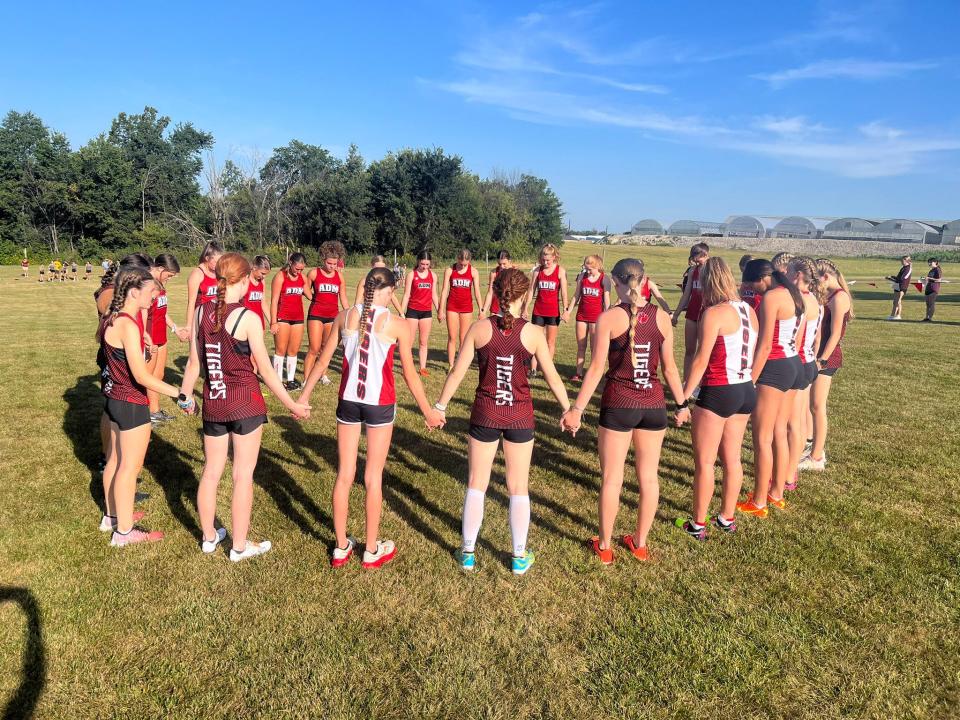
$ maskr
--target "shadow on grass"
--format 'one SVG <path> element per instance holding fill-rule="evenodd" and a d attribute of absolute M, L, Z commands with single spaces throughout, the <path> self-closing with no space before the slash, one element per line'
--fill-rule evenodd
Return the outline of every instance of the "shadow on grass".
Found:
<path fill-rule="evenodd" d="M 200 538 L 202 533 L 196 518 L 196 498 L 199 481 L 194 469 L 188 460 L 203 462 L 202 453 L 202 436 L 198 437 L 202 456 L 196 458 L 165 439 L 155 431 L 151 435 L 150 443 L 144 465 L 149 467 L 163 493 L 171 514 L 193 537 Z"/>
<path fill-rule="evenodd" d="M 78 377 L 75 385 L 67 389 L 62 396 L 67 406 L 62 425 L 64 433 L 71 441 L 75 456 L 88 470 L 90 474 L 88 490 L 92 499 L 101 513 L 105 512 L 102 481 L 97 463 L 102 453 L 102 446 L 99 428 L 100 420 L 103 410 L 103 397 L 100 386 L 99 374 L 90 374 Z"/>
<path fill-rule="evenodd" d="M 2 586 L 0 590 L 0 604 L 11 602 L 20 606 L 27 620 L 23 658 L 19 685 L 4 707 L 3 720 L 25 720 L 32 717 L 46 682 L 46 661 L 41 618 L 37 601 L 29 589 L 22 587 Z"/>

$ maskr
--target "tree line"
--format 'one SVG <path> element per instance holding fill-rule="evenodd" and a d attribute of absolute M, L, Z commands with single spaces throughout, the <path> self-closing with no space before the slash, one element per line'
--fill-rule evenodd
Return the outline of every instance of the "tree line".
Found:
<path fill-rule="evenodd" d="M 108 130 L 74 151 L 65 135 L 49 128 L 33 113 L 8 112 L 0 126 L 0 262 L 18 262 L 25 247 L 34 259 L 114 256 L 135 248 L 153 252 L 194 250 L 213 238 L 234 250 L 282 255 L 296 249 L 308 252 L 330 238 L 341 241 L 350 253 L 412 256 L 423 248 L 447 258 L 464 246 L 476 255 L 505 249 L 518 256 L 531 255 L 542 244 L 562 242 L 562 204 L 545 180 L 525 173 L 482 178 L 465 170 L 462 159 L 439 148 L 398 150 L 368 164 L 354 145 L 342 159 L 322 147 L 295 140 L 274 150 L 269 157 L 215 162 L 213 135 L 187 122 L 175 124 L 149 106 L 140 114 L 119 113 Z"/>

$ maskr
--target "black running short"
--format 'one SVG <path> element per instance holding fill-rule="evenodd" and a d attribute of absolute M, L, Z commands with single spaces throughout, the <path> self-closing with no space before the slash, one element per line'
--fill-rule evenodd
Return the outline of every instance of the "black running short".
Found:
<path fill-rule="evenodd" d="M 834 376 L 836 372 L 841 368 L 838 367 L 826 367 L 828 368 L 823 368 L 819 370 L 819 375 L 822 375 L 830 377 Z"/>
<path fill-rule="evenodd" d="M 534 437 L 534 431 L 532 428 L 514 429 L 492 428 L 471 424 L 469 428 L 469 436 L 481 442 L 498 442 L 502 435 L 503 441 L 514 443 L 524 443 L 532 441 Z"/>
<path fill-rule="evenodd" d="M 151 422 L 149 406 L 137 404 L 130 402 L 107 397 L 104 410 L 111 422 L 117 425 L 120 431 L 126 431 L 134 429 Z"/>
<path fill-rule="evenodd" d="M 736 414 L 751 414 L 756 407 L 756 389 L 751 381 L 729 385 L 701 386 L 699 392 L 696 405 L 724 418 L 728 418 Z"/>
<path fill-rule="evenodd" d="M 419 310 L 408 308 L 405 314 L 405 318 L 419 320 L 432 318 L 432 310 Z"/>
<path fill-rule="evenodd" d="M 660 431 L 667 428 L 668 420 L 666 408 L 625 408 L 601 407 L 599 418 L 600 427 L 610 430 L 622 432 L 627 432 L 638 429 L 652 431 Z"/>
<path fill-rule="evenodd" d="M 327 317 L 315 315 L 310 314 L 312 315 L 308 315 L 308 321 L 319 321 L 325 324 L 329 324 L 334 322 L 336 318 L 334 317 Z"/>
<path fill-rule="evenodd" d="M 560 316 L 545 316 L 534 314 L 532 317 L 532 321 L 534 325 L 543 326 L 558 326 L 560 323 Z"/>
<path fill-rule="evenodd" d="M 787 358 L 780 358 L 767 361 L 756 384 L 770 386 L 782 392 L 798 389 L 798 383 L 803 371 L 799 357 L 795 356 Z"/>
<path fill-rule="evenodd" d="M 801 389 L 805 389 L 811 386 L 815 380 L 818 372 L 816 361 L 811 361 L 803 364 L 804 384 Z"/>
<path fill-rule="evenodd" d="M 394 422 L 396 414 L 396 404 L 374 405 L 347 400 L 339 399 L 335 415 L 338 423 L 353 425 L 364 423 L 369 427 L 376 427 L 389 425 Z"/>
<path fill-rule="evenodd" d="M 287 324 L 292 326 L 297 325 L 303 325 L 305 321 L 301 320 L 295 320 L 277 319 L 276 322 L 281 323 Z"/>
<path fill-rule="evenodd" d="M 264 415 L 230 421 L 222 422 L 204 420 L 202 424 L 204 435 L 214 437 L 221 437 L 228 434 L 241 435 L 247 435 L 254 431 L 262 425 L 267 423 L 269 419 Z"/>

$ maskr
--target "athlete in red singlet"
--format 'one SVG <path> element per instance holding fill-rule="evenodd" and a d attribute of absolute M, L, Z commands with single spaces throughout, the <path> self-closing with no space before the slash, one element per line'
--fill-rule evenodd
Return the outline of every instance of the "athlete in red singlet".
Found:
<path fill-rule="evenodd" d="M 702 304 L 702 286 L 701 276 L 702 268 L 709 256 L 709 246 L 703 242 L 694 244 L 691 248 L 688 262 L 689 266 L 684 278 L 683 289 L 681 298 L 672 316 L 672 324 L 676 326 L 680 313 L 685 311 L 683 372 L 685 380 L 689 373 L 690 365 L 697 348 L 698 326 Z"/>
<path fill-rule="evenodd" d="M 177 327 L 170 317 L 168 311 L 168 296 L 165 288 L 166 284 L 180 272 L 180 267 L 176 258 L 170 254 L 160 254 L 153 260 L 151 274 L 157 284 L 158 292 L 147 314 L 146 332 L 152 344 L 149 348 L 148 369 L 155 378 L 162 379 L 165 373 L 168 354 L 167 341 L 167 331 L 169 327 L 182 343 L 188 339 L 188 331 Z M 151 420 L 154 424 L 174 420 L 174 416 L 161 410 L 159 394 L 149 390 L 148 394 Z"/>
<path fill-rule="evenodd" d="M 308 342 L 309 347 L 304 362 L 304 376 L 308 375 L 331 331 L 333 321 L 341 309 L 349 306 L 347 290 L 341 273 L 338 267 L 345 257 L 346 251 L 343 245 L 336 241 L 325 241 L 320 248 L 321 266 L 311 270 L 307 277 L 307 285 L 310 301 L 307 318 Z M 331 380 L 325 376 L 320 381 L 327 385 Z"/>
<path fill-rule="evenodd" d="M 193 269 L 188 277 L 187 310 L 184 326 L 188 336 L 192 331 L 192 323 L 195 316 L 195 308 L 212 300 L 216 293 L 216 285 L 215 270 L 216 264 L 223 252 L 223 245 L 217 241 L 208 241 L 199 256 L 198 267 Z"/>
<path fill-rule="evenodd" d="M 551 359 L 555 356 L 557 334 L 561 320 L 565 322 L 569 321 L 567 282 L 565 269 L 560 265 L 560 256 L 558 248 L 552 244 L 547 244 L 540 249 L 539 264 L 532 273 L 530 290 L 521 315 L 526 318 L 528 308 L 532 308 L 532 322 L 536 325 L 544 327 Z M 535 375 L 537 368 L 537 358 L 531 360 L 531 373 Z"/>
<path fill-rule="evenodd" d="M 514 267 L 510 253 L 505 250 L 500 250 L 497 256 L 497 263 L 494 269 L 490 274 L 488 280 L 488 291 L 484 300 L 483 309 L 485 315 L 496 315 L 500 314 L 499 300 L 493 290 L 493 284 L 501 271 Z"/>
<path fill-rule="evenodd" d="M 303 272 L 307 258 L 301 253 L 297 252 L 290 255 L 286 265 L 274 276 L 271 287 L 271 332 L 275 337 L 275 347 L 273 359 L 273 367 L 278 376 L 283 377 L 285 362 L 286 374 L 285 387 L 289 390 L 299 389 L 300 385 L 295 379 L 299 349 L 302 341 L 304 320 L 303 299 L 306 284 Z"/>
<path fill-rule="evenodd" d="M 644 265 L 639 259 L 628 258 L 616 262 L 611 274 L 620 303 L 598 317 L 593 357 L 576 400 L 560 423 L 574 431 L 580 426 L 583 411 L 598 387 L 605 366 L 609 365 L 605 387 L 600 403 L 598 442 L 602 480 L 599 501 L 599 533 L 591 542 L 594 553 L 603 565 L 614 562 L 613 533 L 619 508 L 626 458 L 632 444 L 635 452 L 635 465 L 640 493 L 640 501 L 634 533 L 620 537 L 623 544 L 638 561 L 648 559 L 647 537 L 656 513 L 659 494 L 658 469 L 662 443 L 668 423 L 663 389 L 658 374 L 659 367 L 679 406 L 682 400 L 682 387 L 673 356 L 673 329 L 668 315 L 649 303 L 643 294 Z"/>
<path fill-rule="evenodd" d="M 266 298 L 265 287 L 265 278 L 271 268 L 271 263 L 268 257 L 264 255 L 259 255 L 254 258 L 251 268 L 247 293 L 243 299 L 244 305 L 259 317 L 265 329 L 268 324 L 270 308 Z"/>
<path fill-rule="evenodd" d="M 292 399 L 271 367 L 263 337 L 263 328 L 260 318 L 245 306 L 251 270 L 249 262 L 238 253 L 226 253 L 217 264 L 218 292 L 215 301 L 200 307 L 181 388 L 179 406 L 194 413 L 193 389 L 202 370 L 204 375 L 202 413 L 205 462 L 197 493 L 197 504 L 203 536 L 200 550 L 212 554 L 227 534 L 226 529 L 215 527 L 217 490 L 232 441 L 233 451 L 232 548 L 228 557 L 234 562 L 262 555 L 272 547 L 270 541 L 250 542 L 247 538 L 251 515 L 253 476 L 259 453 L 263 426 L 267 421 L 265 403 L 251 362 L 254 357 L 265 384 L 295 417 L 302 419 L 309 416 L 309 407 Z"/>
<path fill-rule="evenodd" d="M 452 369 L 455 360 L 458 344 L 462 345 L 467 332 L 473 320 L 474 300 L 475 298 L 477 307 L 482 308 L 479 284 L 479 272 L 470 264 L 471 254 L 468 249 L 461 249 L 458 253 L 456 263 L 445 270 L 440 301 L 439 321 L 447 323 L 448 334 L 447 351 L 449 365 Z"/>
<path fill-rule="evenodd" d="M 469 329 L 456 362 L 445 383 L 436 408 L 443 412 L 468 371 L 476 354 L 479 366 L 479 381 L 471 413 L 468 444 L 469 474 L 463 512 L 461 566 L 466 572 L 475 569 L 475 546 L 482 520 L 485 494 L 501 437 L 503 442 L 507 486 L 510 497 L 509 512 L 513 549 L 512 570 L 515 575 L 525 574 L 535 561 L 534 554 L 526 548 L 530 517 L 530 501 L 527 488 L 530 463 L 533 448 L 534 412 L 527 379 L 527 363 L 534 355 L 540 358 L 546 380 L 562 408 L 567 410 L 569 403 L 565 389 L 553 365 L 542 329 L 517 318 L 531 282 L 521 270 L 510 268 L 500 271 L 492 290 L 499 298 L 502 315 L 480 320 Z"/>
<path fill-rule="evenodd" d="M 719 454 L 723 470 L 723 485 L 720 512 L 711 519 L 717 530 L 730 533 L 736 531 L 735 512 L 743 478 L 741 455 L 744 431 L 756 404 L 756 391 L 752 380 L 753 366 L 759 324 L 755 313 L 749 305 L 739 299 L 735 281 L 727 264 L 720 258 L 710 258 L 704 264 L 701 276 L 703 288 L 703 311 L 699 325 L 698 347 L 683 389 L 685 397 L 690 398 L 699 385 L 699 392 L 693 412 L 692 440 L 695 462 L 692 517 L 675 523 L 696 540 L 706 540 L 710 504 L 715 488 L 715 465 Z"/>
<path fill-rule="evenodd" d="M 410 330 L 407 324 L 394 319 L 388 308 L 391 303 L 396 283 L 395 275 L 388 268 L 373 268 L 365 279 L 363 304 L 341 311 L 333 325 L 331 340 L 324 345 L 320 358 L 306 380 L 300 400 L 307 403 L 316 385 L 325 372 L 341 339 L 343 347 L 343 370 L 336 413 L 337 423 L 338 473 L 333 492 L 333 519 L 337 545 L 333 550 L 332 567 L 343 567 L 353 555 L 356 541 L 347 534 L 350 490 L 354 484 L 362 425 L 366 424 L 367 445 L 364 482 L 366 490 L 366 546 L 362 562 L 363 567 L 371 569 L 380 567 L 395 558 L 396 547 L 392 540 L 379 540 L 378 535 L 382 505 L 382 477 L 392 437 L 395 412 L 395 397 L 393 387 L 393 361 L 395 349 L 399 349 L 404 379 L 425 417 L 429 428 L 442 427 L 443 416 L 430 407 L 412 359 Z"/>
<path fill-rule="evenodd" d="M 406 274 L 404 281 L 404 291 L 400 309 L 400 315 L 406 319 L 412 337 L 418 337 L 418 350 L 419 372 L 421 376 L 428 376 L 427 365 L 430 333 L 432 326 L 433 308 L 439 309 L 440 303 L 435 273 L 432 269 L 432 257 L 428 251 L 421 251 L 417 257 L 417 262 L 412 272 Z"/>
<path fill-rule="evenodd" d="M 577 342 L 576 371 L 571 380 L 575 382 L 581 381 L 583 376 L 587 344 L 594 346 L 597 320 L 602 312 L 609 308 L 611 283 L 603 272 L 602 257 L 592 254 L 584 259 L 585 272 L 580 275 L 571 306 L 568 310 L 568 315 L 576 306 L 576 336 Z"/>
<path fill-rule="evenodd" d="M 108 312 L 102 319 L 97 336 L 103 361 L 103 393 L 106 399 L 105 412 L 109 420 L 110 439 L 108 456 L 103 475 L 106 510 L 100 525 L 102 531 L 113 531 L 111 545 L 119 546 L 162 539 L 163 533 L 152 533 L 133 527 L 138 518 L 133 511 L 136 483 L 149 442 L 151 427 L 147 390 L 152 390 L 173 397 L 177 397 L 177 389 L 154 377 L 147 368 L 143 353 L 145 348 L 143 314 L 151 305 L 157 290 L 156 283 L 148 269 L 128 265 L 115 274 L 115 290 Z"/>

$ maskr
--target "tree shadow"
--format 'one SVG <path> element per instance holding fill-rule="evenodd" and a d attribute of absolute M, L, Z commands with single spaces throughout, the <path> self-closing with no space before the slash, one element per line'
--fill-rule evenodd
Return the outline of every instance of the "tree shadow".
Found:
<path fill-rule="evenodd" d="M 35 709 L 46 683 L 46 660 L 42 624 L 39 606 L 33 594 L 29 589 L 22 587 L 2 586 L 0 590 L 0 603 L 13 602 L 20 606 L 27 620 L 20 684 L 5 706 L 3 716 L 4 720 L 27 720 L 34 715 Z"/>
<path fill-rule="evenodd" d="M 105 511 L 101 473 L 96 465 L 102 453 L 102 447 L 99 428 L 103 407 L 103 397 L 99 382 L 100 378 L 99 373 L 79 376 L 74 386 L 67 389 L 62 396 L 67 406 L 62 425 L 64 433 L 72 443 L 75 457 L 87 468 L 90 474 L 88 488 L 91 498 L 101 512 Z"/>

